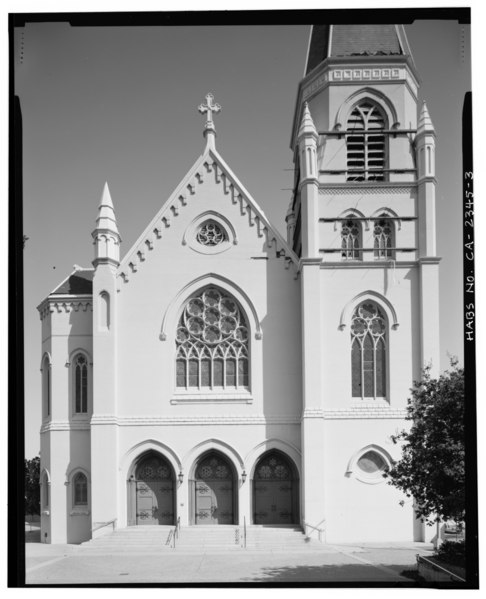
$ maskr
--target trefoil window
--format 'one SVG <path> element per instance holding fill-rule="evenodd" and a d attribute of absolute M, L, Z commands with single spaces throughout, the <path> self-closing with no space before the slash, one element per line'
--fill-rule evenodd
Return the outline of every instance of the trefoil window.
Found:
<path fill-rule="evenodd" d="M 247 389 L 249 385 L 249 338 L 248 327 L 243 312 L 235 300 L 227 293 L 214 287 L 208 287 L 189 299 L 185 305 L 178 325 L 176 341 L 177 352 L 176 365 L 176 385 L 179 389 L 183 388 L 192 390 L 237 389 Z"/>
<path fill-rule="evenodd" d="M 387 326 L 386 320 L 380 308 L 373 302 L 364 302 L 356 308 L 352 318 L 351 329 L 352 384 L 352 398 L 369 398 L 386 397 L 386 383 L 387 379 L 386 366 Z"/>

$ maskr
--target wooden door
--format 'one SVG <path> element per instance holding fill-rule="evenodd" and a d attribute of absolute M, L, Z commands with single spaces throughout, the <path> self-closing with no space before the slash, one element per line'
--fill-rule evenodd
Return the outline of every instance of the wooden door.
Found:
<path fill-rule="evenodd" d="M 137 504 L 136 509 L 136 523 L 139 525 L 172 525 L 174 521 L 173 506 L 173 488 L 172 481 L 167 482 L 151 481 L 149 482 L 137 481 L 136 486 L 136 500 Z"/>
<path fill-rule="evenodd" d="M 200 480 L 196 481 L 196 516 L 195 520 L 197 525 L 233 524 L 233 488 L 232 481 L 206 480 L 202 481 Z"/>
<path fill-rule="evenodd" d="M 172 468 L 160 455 L 150 454 L 139 465 L 136 472 L 136 525 L 174 525 L 174 479 Z"/>
<path fill-rule="evenodd" d="M 253 499 L 254 503 L 253 516 L 253 522 L 257 524 L 278 525 L 294 523 L 294 513 L 295 509 L 294 498 L 296 489 L 291 464 L 278 452 L 271 452 L 263 457 L 257 465 L 253 483 Z"/>
<path fill-rule="evenodd" d="M 231 467 L 223 457 L 212 454 L 203 460 L 196 470 L 195 495 L 195 524 L 201 525 L 234 524 L 234 507 L 235 503 L 234 492 L 233 476 Z"/>
<path fill-rule="evenodd" d="M 292 485 L 286 481 L 255 481 L 254 485 L 255 499 L 255 524 L 292 524 Z"/>

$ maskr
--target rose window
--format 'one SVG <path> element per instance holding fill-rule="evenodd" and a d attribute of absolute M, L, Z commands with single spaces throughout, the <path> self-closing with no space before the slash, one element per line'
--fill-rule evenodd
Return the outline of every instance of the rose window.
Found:
<path fill-rule="evenodd" d="M 212 247 L 220 244 L 227 240 L 228 238 L 224 228 L 214 221 L 210 220 L 203 223 L 196 234 L 196 238 L 199 243 L 203 245 Z"/>
<path fill-rule="evenodd" d="M 249 368 L 248 364 L 249 342 L 248 326 L 242 311 L 234 299 L 218 288 L 208 287 L 187 301 L 180 318 L 176 335 L 177 361 L 177 387 L 189 389 L 234 389 L 249 388 Z"/>

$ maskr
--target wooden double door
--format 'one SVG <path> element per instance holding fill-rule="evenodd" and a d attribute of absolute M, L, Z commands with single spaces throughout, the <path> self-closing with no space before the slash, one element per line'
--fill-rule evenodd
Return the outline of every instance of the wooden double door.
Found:
<path fill-rule="evenodd" d="M 253 524 L 268 525 L 275 525 L 296 524 L 297 518 L 298 483 L 290 462 L 278 452 L 272 452 L 261 459 L 256 468 L 253 483 Z"/>
<path fill-rule="evenodd" d="M 150 455 L 141 462 L 136 471 L 135 483 L 136 493 L 135 497 L 136 503 L 136 525 L 174 525 L 174 478 L 171 466 L 159 455 Z"/>
<path fill-rule="evenodd" d="M 231 465 L 221 456 L 217 454 L 212 454 L 201 461 L 196 470 L 195 483 L 195 516 L 194 521 L 196 525 L 212 525 L 235 524 L 236 506 L 234 475 Z"/>

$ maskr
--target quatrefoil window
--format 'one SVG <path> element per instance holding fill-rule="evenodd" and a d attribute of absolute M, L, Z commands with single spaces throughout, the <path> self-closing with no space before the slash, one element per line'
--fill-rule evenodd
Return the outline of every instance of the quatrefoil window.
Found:
<path fill-rule="evenodd" d="M 210 247 L 216 246 L 228 240 L 228 236 L 224 228 L 213 220 L 207 220 L 199 228 L 196 235 L 197 241 L 202 245 Z"/>

